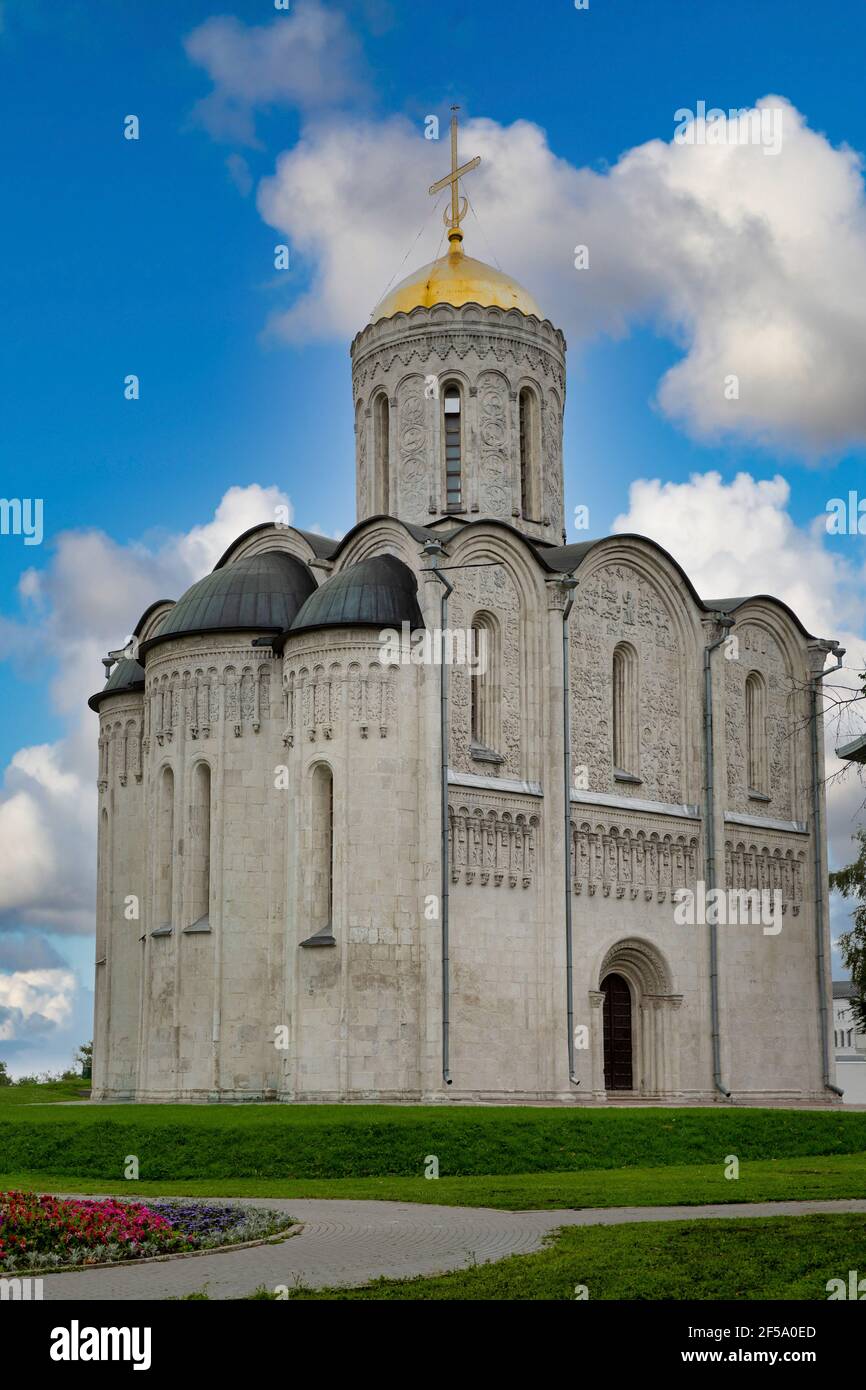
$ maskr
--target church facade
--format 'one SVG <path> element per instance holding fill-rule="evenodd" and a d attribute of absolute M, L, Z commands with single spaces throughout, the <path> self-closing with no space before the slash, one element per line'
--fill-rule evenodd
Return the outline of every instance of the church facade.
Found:
<path fill-rule="evenodd" d="M 823 842 L 823 743 L 815 685 L 835 644 L 810 636 L 794 614 L 773 597 L 701 598 L 673 558 L 648 538 L 628 534 L 567 544 L 562 473 L 565 339 L 517 283 L 465 254 L 457 219 L 447 254 L 390 293 L 352 344 L 358 522 L 339 543 L 274 522 L 240 535 L 210 574 L 177 600 L 153 603 L 92 704 L 99 721 L 99 839 L 93 1095 L 98 1099 L 178 1100 L 805 1103 L 832 1103 L 827 1017 L 832 1020 Z"/>

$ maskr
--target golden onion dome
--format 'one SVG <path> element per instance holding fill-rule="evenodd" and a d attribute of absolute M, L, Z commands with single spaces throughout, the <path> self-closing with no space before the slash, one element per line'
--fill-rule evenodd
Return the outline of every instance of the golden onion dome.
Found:
<path fill-rule="evenodd" d="M 449 253 L 416 271 L 400 283 L 385 296 L 372 313 L 371 323 L 401 312 L 407 313 L 416 308 L 445 303 L 457 307 L 470 303 L 486 307 L 498 307 L 505 310 L 516 308 L 525 314 L 543 318 L 540 309 L 530 294 L 517 282 L 500 271 L 463 253 L 458 237 L 452 235 Z"/>

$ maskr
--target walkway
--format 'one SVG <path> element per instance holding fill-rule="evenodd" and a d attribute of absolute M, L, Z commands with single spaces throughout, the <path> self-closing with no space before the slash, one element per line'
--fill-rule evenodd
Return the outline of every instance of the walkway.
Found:
<path fill-rule="evenodd" d="M 177 1297 L 205 1289 L 214 1300 L 242 1297 L 262 1285 L 272 1290 L 279 1285 L 316 1287 L 361 1284 L 380 1276 L 396 1278 L 435 1274 L 541 1249 L 547 1234 L 562 1226 L 610 1225 L 634 1222 L 866 1212 L 866 1199 L 841 1200 L 514 1212 L 491 1209 L 370 1201 L 260 1198 L 238 1200 L 251 1205 L 287 1211 L 304 1223 L 302 1231 L 282 1243 L 175 1260 L 44 1276 L 45 1300 L 156 1300 Z"/>

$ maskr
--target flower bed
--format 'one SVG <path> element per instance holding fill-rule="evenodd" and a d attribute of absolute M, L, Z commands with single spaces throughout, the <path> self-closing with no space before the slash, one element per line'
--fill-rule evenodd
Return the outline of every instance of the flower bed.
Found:
<path fill-rule="evenodd" d="M 0 1273 L 89 1265 L 197 1251 L 234 1243 L 262 1239 L 285 1230 L 293 1222 L 282 1213 L 228 1203 L 205 1202 L 186 1199 L 131 1202 L 114 1199 L 70 1199 L 24 1192 L 0 1192 Z"/>

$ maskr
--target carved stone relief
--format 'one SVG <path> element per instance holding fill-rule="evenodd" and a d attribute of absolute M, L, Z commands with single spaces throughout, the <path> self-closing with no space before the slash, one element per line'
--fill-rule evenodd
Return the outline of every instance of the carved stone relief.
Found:
<path fill-rule="evenodd" d="M 500 698 L 498 724 L 501 745 L 492 750 L 505 760 L 497 769 L 503 775 L 518 777 L 521 773 L 521 714 L 520 606 L 517 587 L 506 566 L 494 565 L 458 571 L 454 591 L 449 602 L 449 624 L 452 629 L 467 632 L 478 612 L 492 613 L 497 625 L 497 651 L 488 651 L 488 669 L 484 679 L 497 679 Z M 454 664 L 451 668 L 451 766 L 465 772 L 479 772 L 479 763 L 470 755 L 470 669 L 465 665 Z"/>
<path fill-rule="evenodd" d="M 572 881 L 575 894 L 610 896 L 620 899 L 665 902 L 678 888 L 693 887 L 697 879 L 698 839 L 692 832 L 676 833 L 634 829 L 606 821 L 572 819 Z"/>
<path fill-rule="evenodd" d="M 684 800 L 681 665 L 680 642 L 669 610 L 654 586 L 631 567 L 619 563 L 602 566 L 580 585 L 572 620 L 571 663 L 572 699 L 572 759 L 576 768 L 587 768 L 587 789 L 679 804 Z M 637 653 L 639 756 L 640 785 L 613 782 L 612 742 L 612 692 L 614 647 L 625 640 Z"/>
<path fill-rule="evenodd" d="M 431 450 L 423 385 L 419 378 L 402 385 L 398 393 L 398 441 L 400 468 L 398 483 L 400 516 L 408 520 L 420 521 L 427 519 L 430 489 L 436 486 L 429 473 Z"/>
<path fill-rule="evenodd" d="M 805 850 L 740 840 L 725 840 L 725 881 L 728 888 L 747 891 L 770 892 L 781 891 L 783 900 L 783 913 L 791 907 L 794 917 L 799 914 L 803 901 L 806 854 Z"/>
<path fill-rule="evenodd" d="M 449 845 L 451 882 L 493 887 L 530 888 L 535 874 L 537 841 L 539 818 L 532 809 L 483 808 L 458 801 L 451 803 L 449 810 Z"/>
<path fill-rule="evenodd" d="M 794 819 L 792 768 L 797 745 L 798 721 L 795 687 L 779 644 L 763 627 L 753 623 L 744 622 L 735 629 L 738 640 L 738 659 L 724 661 L 725 724 L 727 747 L 727 783 L 728 809 L 743 813 L 771 814 L 780 818 Z M 763 678 L 766 695 L 766 727 L 769 806 L 764 811 L 749 795 L 745 692 L 746 678 L 751 671 L 758 671 Z"/>
<path fill-rule="evenodd" d="M 508 389 L 502 378 L 489 374 L 479 377 L 478 402 L 480 422 L 480 455 L 479 504 L 482 515 L 502 516 L 509 514 L 511 507 L 511 485 L 507 415 L 508 401 Z"/>

